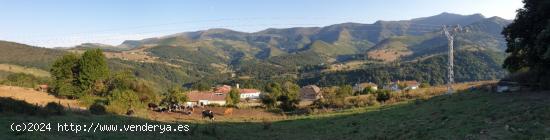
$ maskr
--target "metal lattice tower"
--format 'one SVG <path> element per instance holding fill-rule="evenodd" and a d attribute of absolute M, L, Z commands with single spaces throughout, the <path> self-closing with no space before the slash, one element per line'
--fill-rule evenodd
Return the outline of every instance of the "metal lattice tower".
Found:
<path fill-rule="evenodd" d="M 454 35 L 450 32 L 448 30 L 446 26 L 444 24 L 443 29 L 443 31 L 448 41 L 448 62 L 447 72 L 448 70 L 447 77 L 448 78 L 447 85 L 448 90 L 447 94 L 452 94 L 454 91 L 453 87 L 452 89 L 452 85 L 454 82 L 454 45 Z M 461 31 L 461 29 L 459 25 L 451 32 L 455 33 Z"/>

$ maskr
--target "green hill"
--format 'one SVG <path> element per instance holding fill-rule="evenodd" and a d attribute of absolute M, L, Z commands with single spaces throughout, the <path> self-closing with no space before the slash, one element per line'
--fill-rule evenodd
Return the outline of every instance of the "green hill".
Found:
<path fill-rule="evenodd" d="M 266 122 L 262 123 L 252 122 L 222 122 L 208 123 L 178 122 L 168 123 L 158 122 L 129 117 L 109 115 L 102 116 L 74 114 L 63 116 L 53 116 L 45 118 L 41 117 L 4 114 L 0 115 L 0 125 L 10 127 L 11 123 L 34 122 L 67 123 L 89 124 L 93 123 L 110 124 L 181 124 L 186 124 L 190 126 L 190 132 L 167 132 L 163 133 L 155 132 L 49 132 L 12 132 L 9 127 L 0 127 L 0 135 L 5 136 L 9 139 L 69 139 L 73 138 L 96 139 L 259 139 L 301 139 L 305 138 L 312 139 L 546 139 L 550 137 L 550 106 L 546 103 L 550 102 L 550 96 L 541 92 L 537 93 L 519 93 L 503 94 L 487 93 L 478 91 L 455 94 L 451 96 L 440 96 L 429 99 L 406 102 L 394 105 L 346 110 L 341 111 L 331 114 L 306 116 L 284 121 Z M 52 125 L 52 129 L 57 129 L 56 125 Z"/>
<path fill-rule="evenodd" d="M 23 44 L 16 43 L 14 42 L 0 41 L 0 63 L 16 64 L 22 66 L 33 67 L 46 70 L 49 70 L 50 64 L 57 58 L 61 56 L 67 52 L 64 51 L 38 47 L 31 46 Z"/>

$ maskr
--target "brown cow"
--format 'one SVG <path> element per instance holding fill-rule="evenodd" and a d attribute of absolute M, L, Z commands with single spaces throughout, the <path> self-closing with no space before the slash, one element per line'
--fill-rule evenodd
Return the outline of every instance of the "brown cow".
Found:
<path fill-rule="evenodd" d="M 224 116 L 228 115 L 232 115 L 233 111 L 233 108 L 226 108 L 224 111 Z"/>

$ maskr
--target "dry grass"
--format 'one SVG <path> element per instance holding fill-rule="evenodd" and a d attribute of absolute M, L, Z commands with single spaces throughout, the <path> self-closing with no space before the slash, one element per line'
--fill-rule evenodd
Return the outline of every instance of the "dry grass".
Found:
<path fill-rule="evenodd" d="M 0 71 L 4 71 L 16 73 L 21 73 L 30 74 L 39 77 L 48 77 L 50 76 L 49 72 L 40 69 L 24 67 L 18 65 L 6 64 L 0 64 Z"/>
<path fill-rule="evenodd" d="M 86 109 L 84 108 L 83 108 L 78 105 L 78 101 L 75 100 L 61 99 L 44 92 L 41 92 L 28 88 L 9 86 L 0 85 L 0 97 L 10 97 L 16 99 L 25 101 L 32 104 L 37 104 L 41 106 L 43 106 L 50 102 L 54 102 L 59 103 L 64 106 L 66 107 L 75 108 Z"/>
<path fill-rule="evenodd" d="M 368 52 L 368 56 L 370 59 L 383 60 L 381 61 L 389 62 L 394 61 L 403 56 L 411 55 L 412 53 L 411 51 L 407 51 L 391 50 L 374 50 L 376 51 L 372 51 Z"/>

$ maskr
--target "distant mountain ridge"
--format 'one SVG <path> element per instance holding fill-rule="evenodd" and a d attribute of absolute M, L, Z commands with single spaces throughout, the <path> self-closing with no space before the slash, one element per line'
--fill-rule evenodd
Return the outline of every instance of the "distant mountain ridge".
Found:
<path fill-rule="evenodd" d="M 239 52 L 248 57 L 266 60 L 280 64 L 282 63 L 278 61 L 287 61 L 284 57 L 297 57 L 296 55 L 307 54 L 317 56 L 311 59 L 321 59 L 321 63 L 328 63 L 335 62 L 336 59 L 349 55 L 358 54 L 365 54 L 369 51 L 385 49 L 379 43 L 388 43 L 393 41 L 393 37 L 422 39 L 420 40 L 408 39 L 413 42 L 389 43 L 391 44 L 406 44 L 408 47 L 400 46 L 400 47 L 411 51 L 411 55 L 420 55 L 426 52 L 417 52 L 420 50 L 429 50 L 425 48 L 439 47 L 443 46 L 444 41 L 436 41 L 443 39 L 438 33 L 443 25 L 460 25 L 473 32 L 470 34 L 466 34 L 457 42 L 472 43 L 480 42 L 479 38 L 490 38 L 484 41 L 493 42 L 493 43 L 480 46 L 473 46 L 480 48 L 487 48 L 498 51 L 503 51 L 504 45 L 500 32 L 504 26 L 508 25 L 510 21 L 497 17 L 485 18 L 482 14 L 465 15 L 461 15 L 449 13 L 442 13 L 438 15 L 408 20 L 392 21 L 378 21 L 372 24 L 350 23 L 344 23 L 331 25 L 323 27 L 300 27 L 277 29 L 271 28 L 256 32 L 249 33 L 236 31 L 228 29 L 213 29 L 191 32 L 185 32 L 161 37 L 142 39 L 144 40 L 128 40 L 120 45 L 126 48 L 138 48 L 144 46 L 171 46 L 187 48 L 200 46 L 213 52 L 223 52 L 217 56 L 211 56 L 215 57 L 229 56 L 225 61 L 220 63 L 226 63 L 232 59 L 231 53 Z M 297 61 L 294 65 L 306 65 Z M 420 46 L 429 46 L 423 48 Z M 154 50 L 154 47 L 148 50 Z M 437 44 L 429 44 L 437 42 Z"/>
<path fill-rule="evenodd" d="M 305 77 L 301 73 L 311 73 L 310 68 L 326 67 L 360 61 L 362 63 L 384 65 L 407 63 L 408 68 L 416 68 L 411 62 L 428 66 L 441 64 L 442 55 L 446 55 L 447 47 L 447 41 L 441 32 L 442 25 L 453 26 L 461 25 L 466 31 L 455 35 L 455 47 L 457 60 L 470 62 L 456 62 L 471 70 L 464 70 L 465 74 L 474 74 L 478 71 L 486 70 L 472 67 L 488 65 L 487 70 L 491 74 L 484 76 L 464 76 L 463 80 L 485 80 L 502 76 L 504 72 L 503 68 L 495 67 L 500 65 L 506 47 L 503 37 L 499 32 L 512 21 L 496 17 L 487 18 L 480 14 L 462 15 L 447 13 L 443 13 L 434 16 L 396 21 L 378 21 L 372 24 L 352 23 L 343 23 L 320 27 L 269 28 L 261 31 L 250 33 L 218 28 L 191 32 L 184 32 L 170 35 L 139 40 L 126 40 L 122 44 L 114 46 L 96 43 L 85 43 L 68 49 L 81 50 L 92 48 L 100 48 L 108 51 L 119 59 L 113 58 L 112 65 L 121 69 L 132 69 L 137 76 L 167 85 L 171 82 L 178 84 L 207 79 L 227 79 L 227 72 L 243 77 L 267 79 L 287 74 L 291 74 L 300 79 L 308 78 L 307 83 L 313 83 L 323 81 L 321 77 Z M 46 61 L 22 62 L 0 57 L 0 61 L 5 63 L 28 64 L 32 63 L 32 66 L 47 69 Z M 147 55 L 158 63 L 146 64 L 137 61 L 131 61 L 123 56 Z M 349 69 L 350 72 L 342 72 L 331 78 L 347 77 L 344 81 L 350 82 L 358 74 Z M 424 78 L 399 77 L 404 75 L 387 76 L 384 80 L 399 79 L 422 79 Z M 442 75 L 438 74 L 432 78 L 424 79 L 437 84 L 441 83 Z M 477 56 L 471 59 L 457 59 L 465 56 Z M 65 51 L 55 50 L 55 57 Z M 367 69 L 371 71 L 387 71 L 384 69 Z M 371 75 L 362 75 L 367 79 L 373 79 Z M 410 70 L 416 72 L 422 72 L 422 70 Z M 387 68 L 396 69 L 395 65 Z M 312 74 L 319 76 L 325 74 Z M 384 81 L 383 78 L 376 81 Z M 356 68 L 360 70 L 366 68 Z"/>

